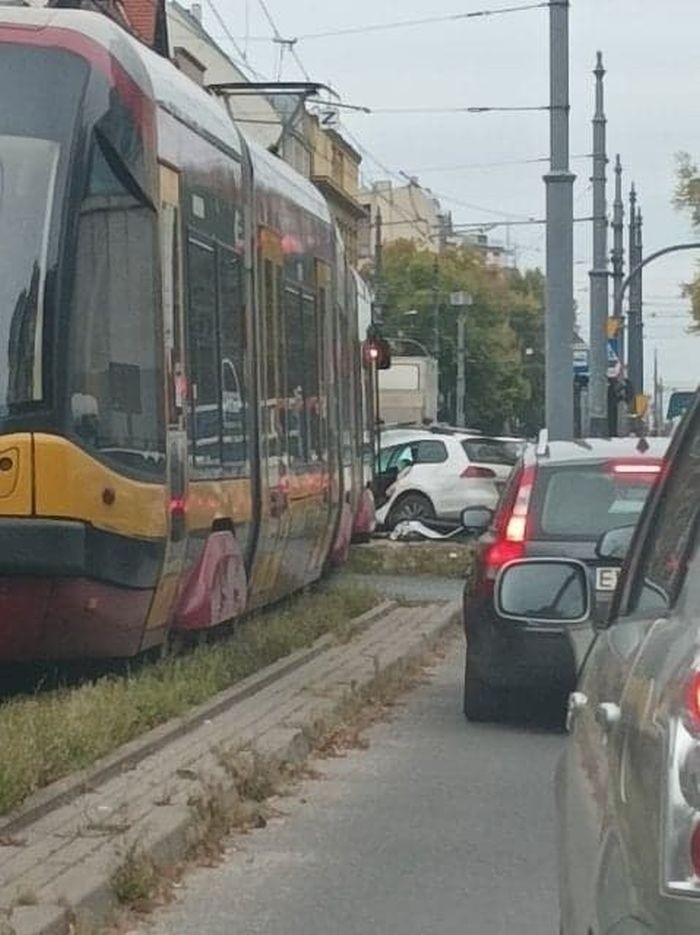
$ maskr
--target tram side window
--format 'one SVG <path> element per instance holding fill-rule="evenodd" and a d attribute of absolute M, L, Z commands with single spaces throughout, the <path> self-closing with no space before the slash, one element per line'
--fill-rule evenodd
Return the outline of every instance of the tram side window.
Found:
<path fill-rule="evenodd" d="M 287 354 L 286 369 L 287 373 L 286 428 L 290 461 L 292 465 L 306 461 L 306 428 L 304 396 L 305 370 L 306 366 L 303 327 L 303 322 L 300 290 L 286 287 L 284 295 L 284 316 Z"/>
<path fill-rule="evenodd" d="M 351 463 L 353 458 L 353 416 L 352 405 L 353 389 L 352 385 L 353 377 L 352 354 L 350 343 L 350 331 L 346 309 L 340 309 L 340 371 L 341 419 L 340 430 L 342 442 L 343 461 L 346 465 Z"/>
<path fill-rule="evenodd" d="M 307 452 L 310 461 L 317 461 L 323 458 L 321 431 L 321 406 L 319 378 L 319 332 L 316 300 L 312 296 L 304 295 L 302 301 L 302 317 L 304 360 L 304 389 L 307 439 L 308 443 Z"/>
<path fill-rule="evenodd" d="M 221 348 L 220 354 L 221 376 L 223 440 L 222 450 L 224 463 L 238 471 L 242 470 L 247 461 L 246 341 L 241 260 L 235 253 L 221 248 L 219 256 L 220 286 L 220 326 Z"/>
<path fill-rule="evenodd" d="M 155 211 L 138 197 L 138 190 L 113 152 L 107 157 L 98 140 L 93 141 L 89 178 L 79 215 L 76 249 L 76 271 L 68 339 L 68 397 L 70 428 L 83 445 L 107 459 L 141 473 L 163 475 L 165 470 L 162 342 L 156 269 L 158 228 Z"/>
<path fill-rule="evenodd" d="M 277 365 L 281 337 L 278 333 L 278 317 L 275 269 L 271 260 L 265 259 L 263 263 L 262 294 L 262 305 L 265 317 L 265 403 L 264 420 L 268 455 L 279 456 L 284 452 L 283 435 L 283 425 L 281 417 L 279 403 L 282 397 L 281 378 Z"/>
<path fill-rule="evenodd" d="M 213 470 L 218 471 L 221 465 L 221 439 L 222 417 L 220 405 L 220 386 L 217 332 L 216 284 L 217 280 L 216 255 L 214 248 L 209 244 L 190 238 L 188 245 L 188 287 L 189 311 L 187 319 L 190 392 L 190 421 L 189 434 L 190 452 L 194 466 L 205 472 Z"/>
<path fill-rule="evenodd" d="M 324 461 L 328 461 L 329 437 L 329 428 L 328 409 L 330 404 L 329 397 L 330 396 L 328 383 L 329 379 L 328 342 L 328 330 L 330 326 L 328 304 L 328 291 L 322 287 L 318 290 L 318 302 L 317 306 L 318 326 L 317 330 L 319 346 L 318 356 L 319 366 L 319 422 L 320 444 L 320 456 Z"/>

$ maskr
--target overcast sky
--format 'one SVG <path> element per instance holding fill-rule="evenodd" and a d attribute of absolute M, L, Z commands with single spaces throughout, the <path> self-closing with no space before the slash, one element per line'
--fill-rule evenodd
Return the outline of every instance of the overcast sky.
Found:
<path fill-rule="evenodd" d="M 595 50 L 604 51 L 609 154 L 621 153 L 625 171 L 625 193 L 634 178 L 643 210 L 645 253 L 694 235 L 685 216 L 673 209 L 674 153 L 685 149 L 700 160 L 699 73 L 700 2 L 693 0 L 571 0 L 571 151 L 575 156 L 591 153 Z M 330 83 L 348 103 L 376 107 L 540 106 L 548 103 L 548 10 L 540 9 L 507 15 L 353 35 L 299 40 L 295 50 L 313 79 Z M 543 156 L 548 154 L 548 114 L 542 113 L 467 115 L 346 115 L 343 122 L 373 158 L 365 158 L 363 172 L 370 181 L 387 176 L 376 160 L 392 172 L 409 171 L 436 194 L 457 223 L 544 217 L 543 164 L 472 167 Z M 687 302 L 680 297 L 680 284 L 691 275 L 696 257 L 691 252 L 661 260 L 645 274 L 648 372 L 656 347 L 666 385 L 695 385 L 700 379 L 700 337 L 687 336 Z M 514 5 L 522 0 L 329 0 L 265 0 L 282 36 L 291 38 L 322 31 Z M 214 0 L 236 37 L 252 36 L 246 47 L 250 62 L 268 77 L 276 76 L 280 46 L 254 39 L 273 35 L 258 0 Z M 591 225 L 579 223 L 576 234 L 576 295 L 584 332 L 587 328 Z M 544 231 L 537 227 L 511 227 L 510 236 L 520 266 L 544 266 Z M 590 216 L 590 159 L 576 158 L 575 213 Z M 290 80 L 302 77 L 293 58 L 284 57 L 282 78 Z M 225 47 L 226 41 L 205 6 L 205 23 Z M 506 239 L 502 226 L 489 234 L 495 241 Z M 612 200 L 612 170 L 608 196 Z"/>

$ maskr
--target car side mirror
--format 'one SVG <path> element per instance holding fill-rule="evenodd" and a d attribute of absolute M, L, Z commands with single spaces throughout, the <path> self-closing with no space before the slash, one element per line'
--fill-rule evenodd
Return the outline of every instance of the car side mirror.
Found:
<path fill-rule="evenodd" d="M 612 529 L 603 534 L 598 541 L 595 548 L 596 556 L 600 559 L 605 560 L 624 561 L 631 544 L 635 529 L 635 525 L 627 525 Z"/>
<path fill-rule="evenodd" d="M 494 511 L 486 507 L 472 506 L 464 509 L 461 514 L 461 524 L 466 531 L 479 535 L 483 533 L 491 526 L 494 516 Z"/>
<path fill-rule="evenodd" d="M 525 623 L 557 625 L 583 623 L 590 618 L 593 600 L 586 567 L 582 562 L 564 559 L 525 559 L 512 562 L 504 566 L 497 577 L 495 585 L 495 607 L 499 617 Z"/>

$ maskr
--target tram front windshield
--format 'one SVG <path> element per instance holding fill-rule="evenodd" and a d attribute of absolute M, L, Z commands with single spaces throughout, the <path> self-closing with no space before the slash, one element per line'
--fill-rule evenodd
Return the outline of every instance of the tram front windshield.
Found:
<path fill-rule="evenodd" d="M 6 366 L 0 366 L 0 413 L 6 413 L 11 407 L 42 400 L 43 396 L 42 349 L 43 315 L 43 296 L 47 265 L 48 240 L 60 145 L 56 141 L 5 135 L 0 135 L 0 358 Z"/>
<path fill-rule="evenodd" d="M 75 131 L 76 117 L 87 74 L 87 64 L 69 53 L 0 42 L 0 423 L 51 402 L 48 352 L 55 314 L 50 302 L 59 258 L 60 227 L 71 139 Z"/>

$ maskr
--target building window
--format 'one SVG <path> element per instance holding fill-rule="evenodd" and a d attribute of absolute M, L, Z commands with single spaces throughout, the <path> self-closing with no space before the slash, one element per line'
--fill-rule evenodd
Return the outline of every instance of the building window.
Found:
<path fill-rule="evenodd" d="M 333 181 L 342 189 L 344 189 L 344 155 L 342 151 L 338 146 L 334 145 L 332 151 L 332 163 L 331 172 Z"/>

